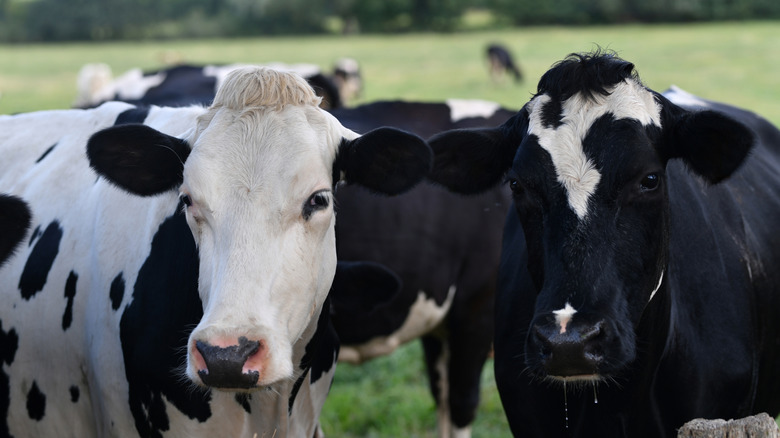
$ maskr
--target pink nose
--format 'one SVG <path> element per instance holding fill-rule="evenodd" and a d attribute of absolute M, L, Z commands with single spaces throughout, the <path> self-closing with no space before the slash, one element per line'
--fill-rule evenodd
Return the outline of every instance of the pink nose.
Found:
<path fill-rule="evenodd" d="M 240 336 L 236 343 L 228 343 L 214 340 L 213 344 L 206 341 L 197 340 L 191 350 L 199 377 L 205 385 L 218 388 L 249 389 L 256 386 L 261 372 L 267 349 L 263 341 L 257 340 L 250 341 L 246 337 Z"/>

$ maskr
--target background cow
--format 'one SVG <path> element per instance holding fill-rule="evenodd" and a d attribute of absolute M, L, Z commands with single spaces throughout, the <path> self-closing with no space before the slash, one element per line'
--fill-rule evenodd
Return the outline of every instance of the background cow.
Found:
<path fill-rule="evenodd" d="M 515 61 L 508 48 L 500 44 L 495 43 L 488 45 L 486 51 L 490 70 L 491 78 L 495 81 L 507 74 L 511 74 L 516 82 L 522 81 L 522 73 L 518 65 Z"/>
<path fill-rule="evenodd" d="M 439 432 L 441 436 L 468 436 L 479 400 L 481 370 L 491 349 L 493 320 L 493 301 L 499 257 L 502 225 L 509 205 L 509 194 L 505 187 L 497 186 L 480 195 L 467 197 L 451 193 L 436 184 L 421 184 L 404 194 L 387 199 L 379 199 L 369 191 L 355 186 L 338 188 L 336 238 L 337 252 L 341 260 L 372 260 L 386 265 L 401 277 L 403 286 L 401 293 L 373 311 L 355 312 L 352 318 L 334 318 L 334 324 L 342 342 L 341 359 L 357 363 L 390 353 L 403 343 L 422 337 L 431 391 L 437 403 Z M 451 100 L 446 103 L 429 103 L 394 101 L 377 102 L 348 109 L 339 109 L 332 112 L 345 126 L 357 132 L 367 132 L 379 126 L 387 125 L 410 131 L 425 138 L 447 129 L 498 125 L 515 113 L 492 102 L 459 100 Z"/>
<path fill-rule="evenodd" d="M 514 435 L 520 436 L 598 436 L 655 437 L 674 436 L 678 427 L 692 418 L 734 418 L 765 411 L 776 417 L 780 410 L 780 323 L 780 270 L 780 235 L 775 231 L 780 215 L 780 131 L 765 120 L 749 112 L 713 102 L 684 108 L 640 84 L 633 65 L 608 53 L 572 55 L 549 70 L 539 81 L 538 92 L 510 121 L 495 129 L 448 132 L 429 140 L 436 154 L 433 178 L 458 191 L 472 193 L 486 189 L 506 175 L 515 200 L 506 222 L 496 308 L 495 367 L 499 392 Z"/>
<path fill-rule="evenodd" d="M 421 138 L 393 129 L 379 129 L 359 137 L 318 107 L 320 100 L 300 75 L 247 67 L 230 73 L 210 108 L 139 108 L 115 101 L 91 110 L 55 111 L 0 117 L 0 187 L 31 202 L 34 228 L 26 246 L 0 270 L 0 354 L 3 360 L 0 375 L 0 436 L 316 436 L 318 416 L 332 377 L 337 345 L 328 324 L 327 295 L 336 269 L 333 188 L 338 179 L 362 184 L 379 193 L 397 194 L 424 177 L 430 165 L 430 150 Z"/>
<path fill-rule="evenodd" d="M 105 64 L 87 64 L 80 70 L 77 80 L 78 93 L 74 106 L 80 108 L 89 108 L 111 100 L 118 100 L 139 105 L 184 106 L 195 104 L 210 105 L 217 90 L 227 74 L 236 69 L 244 67 L 244 64 L 215 65 L 179 65 L 154 71 L 143 72 L 139 69 L 132 69 L 114 79 L 110 67 Z M 352 95 L 356 83 L 362 84 L 356 65 L 347 64 L 342 68 L 335 68 L 338 72 L 338 85 L 331 76 L 324 74 L 318 66 L 311 64 L 291 64 L 272 63 L 264 66 L 278 70 L 294 72 L 304 77 L 322 99 L 321 106 L 326 109 L 342 107 L 343 103 L 339 86 Z"/>
<path fill-rule="evenodd" d="M 20 199 L 16 197 L 8 195 L 0 195 L 0 267 L 2 267 L 5 261 L 15 250 L 18 245 L 24 237 L 24 235 L 29 227 L 31 214 L 26 203 Z"/>

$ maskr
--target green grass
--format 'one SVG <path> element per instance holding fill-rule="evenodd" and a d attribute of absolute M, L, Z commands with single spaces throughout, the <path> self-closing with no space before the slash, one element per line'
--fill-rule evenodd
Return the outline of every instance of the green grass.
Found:
<path fill-rule="evenodd" d="M 429 392 L 420 342 L 412 342 L 402 347 L 393 354 L 359 366 L 339 364 L 334 385 L 328 397 L 321 417 L 322 425 L 326 435 L 337 437 L 436 437 L 436 407 Z M 473 430 L 473 437 L 511 437 L 496 389 L 491 360 L 483 369 L 481 397 L 482 401 Z"/>
<path fill-rule="evenodd" d="M 591 50 L 596 44 L 615 50 L 623 57 L 635 63 L 646 85 L 660 91 L 674 84 L 701 96 L 749 108 L 780 126 L 780 82 L 777 73 L 780 69 L 778 22 L 752 22 L 715 24 L 595 27 L 536 27 L 521 29 L 445 34 L 430 33 L 388 36 L 335 36 L 88 44 L 14 45 L 0 46 L 0 114 L 70 106 L 75 96 L 75 79 L 80 66 L 89 62 L 106 62 L 117 75 L 132 67 L 157 68 L 170 53 L 190 63 L 271 62 L 311 62 L 328 69 L 338 57 L 353 57 L 362 64 L 366 87 L 361 102 L 396 98 L 437 101 L 452 97 L 494 100 L 510 108 L 520 108 L 533 92 L 539 77 L 551 64 L 572 52 Z M 521 65 L 526 78 L 518 87 L 508 81 L 496 84 L 490 81 L 483 52 L 486 43 L 499 40 L 511 48 Z"/>
<path fill-rule="evenodd" d="M 353 57 L 361 63 L 366 86 L 360 103 L 383 99 L 404 99 L 440 101 L 450 97 L 494 100 L 510 108 L 520 108 L 531 95 L 541 74 L 568 53 L 589 50 L 598 45 L 614 50 L 635 64 L 646 85 L 660 91 L 674 84 L 700 96 L 752 109 L 780 127 L 780 50 L 780 34 L 777 22 L 681 25 L 593 27 L 580 28 L 546 27 L 450 34 L 419 34 L 388 36 L 338 36 L 86 44 L 0 45 L 0 114 L 69 107 L 75 97 L 76 73 L 85 62 L 106 62 L 116 75 L 134 67 L 157 69 L 170 54 L 190 63 L 217 63 L 310 62 L 328 69 L 338 57 Z M 341 364 L 323 414 L 323 428 L 332 437 L 435 437 L 435 408 L 428 391 L 419 343 L 415 342 L 388 357 L 357 367 Z M 509 435 L 492 376 L 492 363 L 488 363 L 483 374 L 482 403 L 474 429 L 474 437 L 500 437 Z M 522 84 L 490 82 L 483 53 L 485 45 L 496 40 L 510 47 L 521 65 L 526 78 Z"/>

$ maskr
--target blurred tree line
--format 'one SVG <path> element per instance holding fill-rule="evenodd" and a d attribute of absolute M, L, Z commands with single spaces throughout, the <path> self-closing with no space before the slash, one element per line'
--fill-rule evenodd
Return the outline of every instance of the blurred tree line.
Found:
<path fill-rule="evenodd" d="M 464 28 L 463 18 L 465 12 L 476 8 L 490 13 L 493 18 L 486 26 L 510 26 L 548 24 L 604 24 L 634 22 L 670 22 L 780 18 L 780 1 L 775 0 L 454 0 L 0 0 L 0 42 L 179 38 L 186 37 L 220 37 L 284 34 L 409 32 L 414 31 L 456 31 Z"/>

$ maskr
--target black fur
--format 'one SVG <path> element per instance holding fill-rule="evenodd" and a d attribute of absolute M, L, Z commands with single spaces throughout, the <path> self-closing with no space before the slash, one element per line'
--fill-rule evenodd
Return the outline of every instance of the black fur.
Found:
<path fill-rule="evenodd" d="M 105 129 L 92 135 L 87 144 L 87 153 L 91 166 L 97 173 L 124 190 L 142 196 L 153 196 L 177 188 L 183 180 L 183 166 L 190 152 L 190 148 L 187 142 L 178 138 L 164 134 L 148 126 L 137 124 L 124 124 Z"/>
<path fill-rule="evenodd" d="M 524 108 L 498 128 L 467 129 L 454 130 L 435 135 L 429 140 L 429 144 L 434 153 L 434 164 L 429 179 L 457 193 L 474 194 L 483 192 L 499 183 L 510 166 L 528 125 L 528 117 Z"/>
<path fill-rule="evenodd" d="M 550 96 L 552 100 L 563 101 L 576 94 L 580 93 L 591 98 L 595 93 L 603 95 L 609 95 L 608 88 L 629 78 L 639 81 L 638 75 L 634 71 L 634 65 L 619 58 L 614 52 L 598 50 L 592 53 L 581 54 L 573 53 L 563 60 L 557 63 L 541 77 L 537 89 L 537 95 L 546 94 Z"/>
<path fill-rule="evenodd" d="M 342 140 L 337 157 L 334 163 L 334 182 L 338 180 L 337 176 L 344 172 L 346 182 L 359 184 L 373 191 L 388 195 L 394 195 L 402 193 L 414 186 L 427 175 L 431 167 L 432 153 L 426 142 L 416 135 L 393 128 L 383 127 L 371 131 L 353 140 Z"/>
<path fill-rule="evenodd" d="M 27 204 L 19 198 L 8 195 L 0 195 L 0 231 L 0 262 L 0 268 L 4 264 L 7 259 L 12 255 L 18 245 L 24 237 L 30 225 L 31 219 L 31 213 Z"/>

